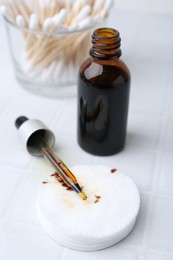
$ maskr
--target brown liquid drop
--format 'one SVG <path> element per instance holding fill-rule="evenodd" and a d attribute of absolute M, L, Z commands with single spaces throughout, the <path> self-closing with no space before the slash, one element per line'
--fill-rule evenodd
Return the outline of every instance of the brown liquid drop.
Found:
<path fill-rule="evenodd" d="M 112 173 L 114 173 L 118 170 L 114 168 L 113 168 L 109 171 Z"/>

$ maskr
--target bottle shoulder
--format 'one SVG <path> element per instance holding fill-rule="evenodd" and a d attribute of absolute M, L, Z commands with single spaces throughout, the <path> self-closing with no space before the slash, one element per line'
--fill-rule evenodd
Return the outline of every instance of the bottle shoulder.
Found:
<path fill-rule="evenodd" d="M 120 84 L 125 82 L 126 81 L 130 81 L 130 72 L 128 68 L 124 62 L 120 59 L 110 60 L 101 60 L 89 58 L 88 59 L 84 61 L 80 68 L 79 74 L 80 78 L 84 80 L 85 82 L 87 81 L 94 84 L 95 85 L 100 85 L 98 84 L 104 85 L 104 81 L 107 85 L 113 83 Z"/>

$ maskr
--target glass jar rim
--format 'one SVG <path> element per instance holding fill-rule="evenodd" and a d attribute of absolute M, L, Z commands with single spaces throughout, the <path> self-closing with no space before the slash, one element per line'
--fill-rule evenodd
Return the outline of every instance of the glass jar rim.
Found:
<path fill-rule="evenodd" d="M 23 28 L 19 26 L 9 19 L 8 17 L 4 16 L 3 17 L 4 19 L 6 23 L 7 23 L 19 30 L 23 32 L 26 32 L 36 34 L 42 35 L 53 36 L 57 37 L 60 36 L 65 36 L 71 34 L 86 32 L 87 31 L 93 29 L 102 22 L 104 22 L 106 20 L 107 16 L 103 19 L 100 19 L 95 23 L 91 25 L 81 29 L 69 30 L 64 30 L 56 32 L 46 32 L 38 30 L 31 29 L 27 28 Z"/>

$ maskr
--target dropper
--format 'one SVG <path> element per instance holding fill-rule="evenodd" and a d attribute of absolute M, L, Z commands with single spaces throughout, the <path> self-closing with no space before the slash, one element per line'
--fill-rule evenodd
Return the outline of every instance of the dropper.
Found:
<path fill-rule="evenodd" d="M 52 131 L 49 130 L 41 121 L 34 119 L 29 120 L 26 116 L 21 116 L 16 119 L 15 124 L 18 130 L 19 136 L 24 142 L 28 152 L 32 155 L 35 156 L 42 156 L 54 167 L 56 171 L 59 176 L 67 186 L 72 188 L 83 200 L 87 200 L 87 197 L 80 187 L 76 178 L 66 165 L 63 162 L 54 152 L 52 148 L 54 144 L 55 140 L 55 137 Z"/>

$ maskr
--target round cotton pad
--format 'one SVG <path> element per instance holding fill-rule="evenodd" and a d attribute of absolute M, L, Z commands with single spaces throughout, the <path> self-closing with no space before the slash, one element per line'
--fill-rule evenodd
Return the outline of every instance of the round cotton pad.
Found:
<path fill-rule="evenodd" d="M 58 177 L 59 176 L 55 173 L 48 177 L 47 180 L 43 181 L 40 188 L 37 203 L 37 207 L 38 217 L 41 225 L 48 235 L 60 244 L 67 247 L 78 250 L 91 251 L 106 248 L 116 243 L 128 235 L 134 226 L 139 209 L 140 201 L 138 189 L 131 179 L 115 169 L 110 169 L 109 167 L 100 165 L 94 166 L 79 165 L 70 168 L 70 169 L 78 179 L 78 182 L 88 197 L 85 201 L 80 198 L 77 193 L 68 188 Z"/>

